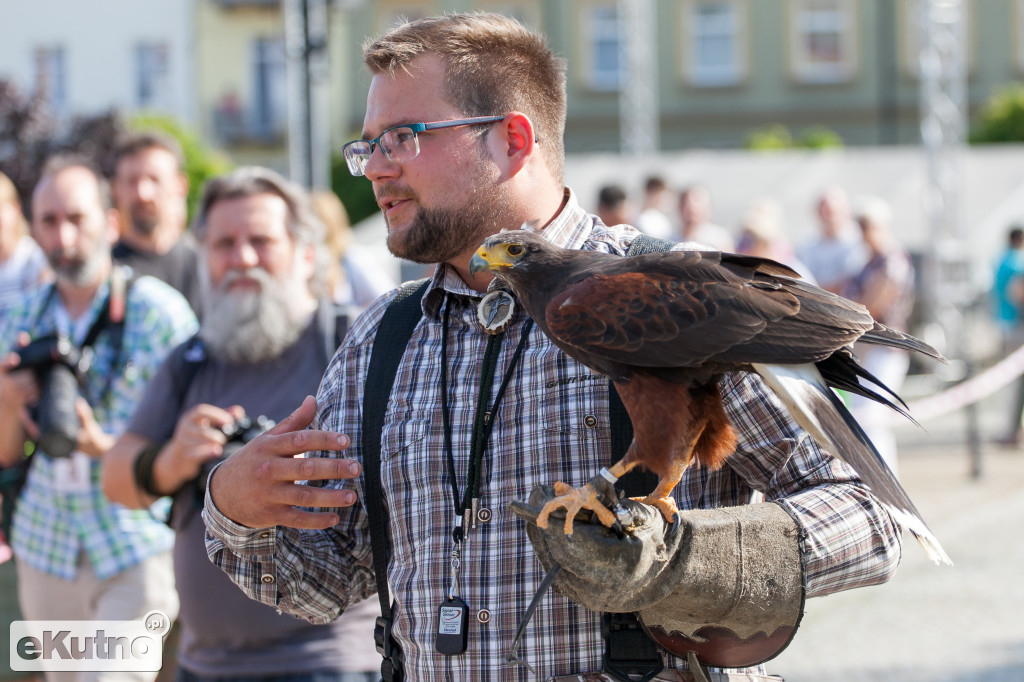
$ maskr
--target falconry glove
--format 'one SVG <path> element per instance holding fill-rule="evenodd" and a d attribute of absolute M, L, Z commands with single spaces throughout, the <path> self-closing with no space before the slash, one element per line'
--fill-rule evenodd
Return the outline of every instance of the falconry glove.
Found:
<path fill-rule="evenodd" d="M 766 503 L 705 510 L 680 511 L 671 525 L 655 507 L 625 498 L 617 515 L 625 531 L 622 537 L 599 523 L 587 523 L 578 515 L 572 536 L 565 533 L 560 522 L 541 530 L 534 522 L 542 506 L 556 494 L 551 485 L 534 488 L 527 505 L 513 501 L 512 510 L 528 521 L 527 532 L 538 558 L 547 571 L 556 563 L 563 567 L 553 586 L 565 596 L 593 611 L 637 612 L 648 633 L 665 648 L 682 657 L 693 650 L 706 665 L 737 667 L 758 664 L 783 650 L 795 632 L 804 608 L 803 572 L 797 524 L 779 504 Z"/>

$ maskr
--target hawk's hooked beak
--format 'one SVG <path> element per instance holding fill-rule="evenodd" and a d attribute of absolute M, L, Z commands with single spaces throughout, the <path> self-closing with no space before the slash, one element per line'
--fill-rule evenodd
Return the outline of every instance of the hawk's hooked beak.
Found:
<path fill-rule="evenodd" d="M 488 270 L 496 270 L 504 268 L 511 267 L 512 263 L 503 258 L 504 253 L 503 250 L 490 251 L 488 248 L 481 246 L 473 256 L 470 261 L 469 268 L 470 275 L 475 277 L 477 272 Z"/>

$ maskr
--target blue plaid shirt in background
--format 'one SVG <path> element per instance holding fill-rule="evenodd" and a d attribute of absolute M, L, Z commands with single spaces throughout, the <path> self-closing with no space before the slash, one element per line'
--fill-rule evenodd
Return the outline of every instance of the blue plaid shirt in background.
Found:
<path fill-rule="evenodd" d="M 387 576 L 396 605 L 394 635 L 404 654 L 407 678 L 419 681 L 460 679 L 525 680 L 601 670 L 604 645 L 600 632 L 600 617 L 552 591 L 542 600 L 519 653 L 539 674 L 503 662 L 518 623 L 544 575 L 519 519 L 506 508 L 513 499 L 525 500 L 534 486 L 559 480 L 580 486 L 609 462 L 611 442 L 607 400 L 608 382 L 564 355 L 534 326 L 499 410 L 483 464 L 481 505 L 494 512 L 491 521 L 478 524 L 463 547 L 460 593 L 470 608 L 468 651 L 460 656 L 439 655 L 434 649 L 437 609 L 447 591 L 454 507 L 445 461 L 440 392 L 441 312 L 446 293 L 452 302 L 448 334 L 448 376 L 454 451 L 460 491 L 464 488 L 480 371 L 487 336 L 474 319 L 479 297 L 451 269 L 440 267 L 423 299 L 424 316 L 415 330 L 398 370 L 382 433 L 382 480 L 392 553 Z M 809 597 L 886 580 L 900 559 L 899 529 L 849 467 L 827 455 L 787 417 L 784 407 L 756 376 L 736 374 L 723 378 L 722 389 L 727 411 L 739 434 L 739 449 L 718 472 L 690 467 L 674 493 L 681 509 L 747 504 L 756 490 L 783 505 L 800 523 Z M 362 505 L 340 510 L 341 522 L 330 530 L 250 529 L 226 519 L 207 498 L 206 517 L 210 557 L 251 597 L 316 622 L 330 621 L 351 602 L 375 593 L 367 519 Z M 354 443 L 342 456 L 360 459 L 363 387 L 376 329 L 392 295 L 374 303 L 354 326 L 322 382 L 314 427 L 348 434 Z M 571 192 L 565 207 L 543 233 L 546 239 L 563 247 L 623 254 L 638 233 L 628 226 L 608 227 L 581 209 Z M 506 334 L 494 381 L 502 381 L 527 317 L 519 310 Z M 363 499 L 362 479 L 332 484 L 353 486 Z M 490 612 L 486 623 L 474 616 L 483 608 Z M 685 662 L 670 657 L 670 667 L 685 668 Z"/>
<path fill-rule="evenodd" d="M 16 558 L 39 571 L 67 580 L 75 580 L 79 552 L 85 552 L 98 579 L 110 578 L 149 557 L 169 550 L 173 544 L 174 533 L 147 510 L 130 510 L 108 501 L 103 495 L 100 480 L 100 459 L 90 457 L 87 489 L 67 492 L 56 487 L 58 460 L 37 452 L 15 509 L 11 542 Z M 123 431 L 146 386 L 170 351 L 195 333 L 198 326 L 192 310 L 180 293 L 153 277 L 141 277 L 132 284 L 127 297 L 124 332 L 119 367 L 107 331 L 100 334 L 94 345 L 95 356 L 86 377 L 86 390 L 98 424 L 107 434 L 118 435 Z M 16 347 L 18 332 L 28 331 L 33 340 L 57 331 L 59 296 L 50 297 L 52 286 L 44 286 L 0 322 L 0 349 L 6 352 Z M 106 282 L 99 289 L 86 316 L 90 325 L 98 316 L 110 290 Z"/>

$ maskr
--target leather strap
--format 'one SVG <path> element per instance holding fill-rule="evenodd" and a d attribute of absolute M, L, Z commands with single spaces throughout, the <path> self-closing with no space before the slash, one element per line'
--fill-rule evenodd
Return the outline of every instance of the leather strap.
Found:
<path fill-rule="evenodd" d="M 377 330 L 367 374 L 363 402 L 362 442 L 365 483 L 365 504 L 371 538 L 371 545 L 375 578 L 382 615 L 377 620 L 374 634 L 376 647 L 383 659 L 381 671 L 384 682 L 400 682 L 404 679 L 401 666 L 401 652 L 392 639 L 392 605 L 387 582 L 388 546 L 388 515 L 383 503 L 380 464 L 381 435 L 387 406 L 399 364 L 414 329 L 422 316 L 421 300 L 430 282 L 425 279 L 405 284 L 386 311 Z"/>

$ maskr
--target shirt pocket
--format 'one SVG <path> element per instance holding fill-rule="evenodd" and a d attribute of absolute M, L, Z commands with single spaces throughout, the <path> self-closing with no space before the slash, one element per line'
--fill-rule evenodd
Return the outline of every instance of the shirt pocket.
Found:
<path fill-rule="evenodd" d="M 386 422 L 382 428 L 381 437 L 381 461 L 387 461 L 401 456 L 406 451 L 424 440 L 429 432 L 430 420 L 426 418 L 414 418 L 412 419 L 402 419 Z"/>

